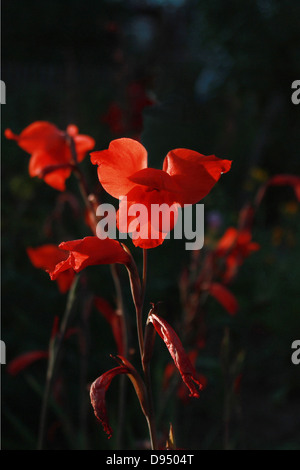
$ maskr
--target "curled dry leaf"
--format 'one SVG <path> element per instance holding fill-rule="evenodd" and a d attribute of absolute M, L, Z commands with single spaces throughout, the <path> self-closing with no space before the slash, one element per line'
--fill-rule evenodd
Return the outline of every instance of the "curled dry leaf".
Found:
<path fill-rule="evenodd" d="M 131 364 L 130 362 L 121 356 L 114 356 L 114 358 L 120 365 L 104 373 L 92 383 L 90 390 L 90 395 L 91 403 L 93 407 L 95 415 L 102 425 L 109 438 L 111 438 L 113 431 L 109 424 L 106 403 L 106 393 L 110 385 L 113 378 L 121 374 L 126 374 L 131 381 L 134 387 L 143 412 L 146 416 L 148 415 L 145 386 L 140 376 L 136 370 Z"/>

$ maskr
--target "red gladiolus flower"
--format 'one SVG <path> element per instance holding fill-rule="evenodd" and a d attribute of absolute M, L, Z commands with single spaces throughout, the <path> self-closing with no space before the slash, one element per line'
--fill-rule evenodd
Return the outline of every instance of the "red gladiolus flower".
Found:
<path fill-rule="evenodd" d="M 200 390 L 204 387 L 199 378 L 197 372 L 191 362 L 183 347 L 182 343 L 177 335 L 170 325 L 163 319 L 155 314 L 150 312 L 149 314 L 147 323 L 151 322 L 159 336 L 163 339 L 176 366 L 180 373 L 183 380 L 190 392 L 189 396 L 198 398 L 200 396 L 198 389 Z"/>
<path fill-rule="evenodd" d="M 133 243 L 142 248 L 152 248 L 161 244 L 169 231 L 173 228 L 177 218 L 178 206 L 196 203 L 207 195 L 219 179 L 222 173 L 229 171 L 232 161 L 219 159 L 213 155 L 205 156 L 197 152 L 186 149 L 176 149 L 169 152 L 164 161 L 162 170 L 147 168 L 147 152 L 143 145 L 133 139 L 121 138 L 112 141 L 107 150 L 91 152 L 91 163 L 98 165 L 98 177 L 105 190 L 111 195 L 121 201 L 117 217 L 118 228 L 121 232 L 132 233 Z M 138 204 L 148 209 L 143 217 L 137 216 L 136 211 L 129 212 Z M 161 206 L 162 217 L 155 220 L 153 213 L 157 206 Z"/>
<path fill-rule="evenodd" d="M 31 124 L 27 127 L 18 135 L 14 134 L 10 129 L 6 129 L 4 135 L 9 139 L 15 140 L 21 148 L 31 155 L 29 163 L 29 175 L 32 177 L 38 177 L 42 179 L 50 186 L 60 191 L 65 191 L 65 180 L 70 176 L 72 169 L 73 159 L 68 139 L 73 137 L 78 162 L 82 161 L 88 152 L 94 148 L 95 142 L 92 137 L 85 135 L 79 135 L 77 126 L 73 125 L 69 125 L 65 131 L 62 131 L 52 124 L 45 121 L 38 121 Z"/>
<path fill-rule="evenodd" d="M 223 282 L 228 283 L 233 280 L 240 266 L 243 264 L 244 260 L 254 252 L 260 250 L 260 245 L 257 243 L 252 241 L 252 236 L 250 230 L 243 230 L 239 231 L 233 227 L 229 227 L 219 242 L 216 248 L 215 253 L 216 257 L 225 257 L 225 271 L 223 275 Z"/>
<path fill-rule="evenodd" d="M 55 280 L 63 272 L 71 268 L 76 272 L 79 272 L 88 266 L 103 264 L 115 264 L 113 263 L 128 264 L 131 260 L 130 255 L 126 252 L 118 241 L 107 238 L 102 240 L 95 236 L 90 236 L 82 239 L 65 242 L 62 242 L 59 246 L 59 248 L 68 252 L 68 257 L 63 261 L 57 264 L 53 269 L 47 270 L 52 280 Z"/>
<path fill-rule="evenodd" d="M 62 250 L 55 245 L 51 244 L 47 244 L 36 248 L 28 247 L 27 252 L 31 262 L 35 267 L 48 271 L 54 270 L 56 265 L 66 260 L 68 256 L 66 252 Z M 61 293 L 66 293 L 70 289 L 75 275 L 73 269 L 68 269 L 59 274 L 56 279 L 59 289 Z"/>

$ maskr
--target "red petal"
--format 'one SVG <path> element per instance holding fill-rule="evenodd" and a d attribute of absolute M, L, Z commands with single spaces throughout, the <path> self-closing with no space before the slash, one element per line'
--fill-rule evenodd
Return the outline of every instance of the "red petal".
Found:
<path fill-rule="evenodd" d="M 27 253 L 32 263 L 36 268 L 47 269 L 54 269 L 57 263 L 66 259 L 67 259 L 67 255 L 64 250 L 62 250 L 53 244 L 47 244 L 36 248 L 28 247 L 27 249 Z"/>
<path fill-rule="evenodd" d="M 63 261 L 67 259 L 68 255 L 65 251 L 52 244 L 48 244 L 37 248 L 27 247 L 27 253 L 29 258 L 33 265 L 37 268 L 43 269 L 47 271 L 51 271 L 55 269 L 56 265 Z M 61 275 L 57 276 L 57 282 L 60 292 L 63 293 L 67 292 L 70 288 L 74 278 L 74 270 L 69 269 L 59 274 Z"/>
<path fill-rule="evenodd" d="M 18 374 L 21 371 L 36 361 L 42 358 L 47 358 L 49 354 L 48 355 L 48 351 L 30 351 L 32 352 L 25 353 L 17 357 L 10 362 L 7 366 L 7 370 L 9 374 L 14 375 Z"/>
<path fill-rule="evenodd" d="M 197 377 L 197 373 L 188 356 L 185 351 L 179 338 L 172 328 L 165 320 L 153 313 L 150 313 L 147 320 L 152 323 L 156 331 L 164 341 L 174 362 L 180 373 L 183 380 L 190 391 L 190 395 L 197 398 L 199 397 L 199 393 L 198 389 L 201 390 L 203 386 Z"/>
<path fill-rule="evenodd" d="M 219 255 L 221 255 L 225 253 L 231 249 L 235 244 L 237 240 L 238 233 L 237 229 L 233 227 L 229 227 L 225 232 L 219 241 L 217 245 L 216 250 Z"/>
<path fill-rule="evenodd" d="M 66 131 L 68 135 L 74 138 L 78 135 L 78 131 L 79 131 L 77 126 L 73 124 L 69 124 L 71 125 L 68 125 Z"/>
<path fill-rule="evenodd" d="M 209 287 L 209 292 L 225 309 L 230 315 L 234 315 L 237 313 L 239 306 L 237 301 L 235 297 L 226 287 L 219 283 L 211 283 Z"/>
<path fill-rule="evenodd" d="M 176 192 L 180 191 L 180 187 L 176 184 L 174 180 L 169 174 L 164 171 L 156 169 L 150 168 L 145 168 L 135 173 L 129 177 L 130 181 L 131 181 L 137 184 L 146 186 L 152 189 L 169 191 L 170 192 Z M 173 195 L 173 200 L 175 200 L 174 197 Z"/>
<path fill-rule="evenodd" d="M 64 133 L 61 131 L 54 125 L 46 121 L 36 121 L 28 126 L 17 136 L 11 133 L 10 138 L 14 137 L 17 141 L 19 146 L 24 150 L 30 154 L 34 153 L 34 152 L 43 150 L 45 151 L 49 151 L 54 148 L 58 148 L 60 146 L 64 144 Z"/>
<path fill-rule="evenodd" d="M 91 265 L 108 264 L 120 263 L 121 264 L 126 264 L 130 262 L 130 256 L 122 247 L 122 246 L 118 241 L 107 238 L 102 240 L 95 236 L 90 236 L 82 239 L 65 242 L 62 242 L 58 247 L 69 252 L 69 257 L 64 261 L 58 263 L 54 269 L 48 271 L 52 280 L 56 279 L 57 275 L 62 272 L 71 267 L 74 271 L 78 272 Z"/>
<path fill-rule="evenodd" d="M 146 249 L 155 247 L 161 244 L 166 237 L 168 232 L 173 229 L 178 217 L 178 207 L 174 202 L 173 193 L 163 190 L 149 190 L 138 184 L 128 193 L 126 197 L 121 200 L 117 217 L 117 226 L 121 233 L 131 233 L 134 245 Z M 140 212 L 137 205 L 142 205 Z M 155 213 L 158 215 L 154 218 Z"/>
<path fill-rule="evenodd" d="M 197 152 L 183 148 L 170 151 L 165 158 L 163 165 L 163 170 L 170 174 L 176 183 L 182 189 L 177 194 L 177 200 L 181 205 L 188 204 L 192 204 L 196 203 L 208 194 L 219 179 L 222 173 L 228 172 L 231 167 L 231 161 L 220 159 L 213 155 L 205 156 Z"/>
<path fill-rule="evenodd" d="M 174 373 L 176 369 L 175 364 L 173 363 L 169 363 L 166 367 L 164 373 L 164 383 L 163 385 L 165 390 L 168 387 L 170 380 Z M 188 396 L 187 389 L 183 382 L 182 381 L 178 389 L 178 395 L 180 399 L 184 402 L 188 401 Z M 197 350 L 193 350 L 188 353 L 188 356 L 192 364 L 194 365 L 196 361 L 196 359 L 198 355 L 198 351 Z M 207 378 L 201 374 L 197 373 L 197 377 L 200 383 L 202 384 L 202 388 L 205 388 L 207 385 Z"/>
<path fill-rule="evenodd" d="M 68 292 L 73 282 L 74 278 L 74 271 L 70 269 L 60 273 L 56 280 L 59 290 L 62 294 Z"/>
<path fill-rule="evenodd" d="M 87 154 L 87 152 L 91 151 L 95 146 L 95 140 L 91 137 L 87 135 L 76 135 L 74 138 L 76 152 L 77 154 L 77 158 L 78 162 L 80 162 L 84 159 Z"/>
<path fill-rule="evenodd" d="M 140 142 L 127 138 L 112 140 L 107 150 L 99 151 L 91 153 L 91 162 L 98 165 L 98 176 L 100 182 L 106 191 L 114 197 L 119 198 L 126 195 L 136 184 L 132 182 L 128 178 L 138 171 L 147 167 L 147 151 Z"/>

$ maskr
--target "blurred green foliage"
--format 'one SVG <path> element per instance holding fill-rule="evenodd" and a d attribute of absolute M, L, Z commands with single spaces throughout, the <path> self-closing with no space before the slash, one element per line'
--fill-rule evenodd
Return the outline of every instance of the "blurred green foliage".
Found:
<path fill-rule="evenodd" d="M 96 150 L 106 148 L 115 135 L 102 119 L 113 100 L 126 107 L 127 86 L 138 80 L 155 99 L 155 105 L 144 109 L 141 139 L 149 153 L 149 166 L 160 168 L 165 155 L 171 148 L 184 147 L 233 160 L 232 170 L 224 176 L 204 202 L 206 214 L 218 210 L 222 224 L 213 236 L 217 239 L 229 225 L 236 225 L 239 211 L 245 202 L 252 199 L 264 175 L 283 173 L 299 174 L 300 108 L 291 103 L 291 83 L 300 77 L 300 3 L 296 0 L 197 1 L 167 2 L 54 0 L 41 2 L 28 1 L 2 3 L 2 78 L 6 83 L 7 103 L 2 109 L 2 131 L 8 127 L 17 133 L 35 120 L 48 120 L 63 129 L 71 122 L 77 124 L 81 133 L 92 135 L 96 140 Z M 224 385 L 219 357 L 225 328 L 229 326 L 232 361 L 241 351 L 245 356 L 241 392 L 235 405 L 230 432 L 230 446 L 240 449 L 299 449 L 300 436 L 299 415 L 300 368 L 291 363 L 291 342 L 300 337 L 299 265 L 299 211 L 291 188 L 276 188 L 269 192 L 258 215 L 252 238 L 261 244 L 261 250 L 247 259 L 231 289 L 240 303 L 239 315 L 232 318 L 211 298 L 207 304 L 207 343 L 198 359 L 197 369 L 208 377 L 208 385 L 199 400 L 183 405 L 174 394 L 168 401 L 161 390 L 164 367 L 170 359 L 161 342 L 157 341 L 152 372 L 160 430 L 167 432 L 171 420 L 179 446 L 194 449 L 217 449 L 223 447 Z M 28 156 L 12 142 L 2 139 L 2 337 L 7 347 L 7 362 L 25 351 L 47 349 L 54 316 L 62 317 L 66 302 L 46 273 L 34 268 L 27 257 L 25 248 L 49 242 L 58 243 L 68 238 L 79 238 L 89 234 L 83 220 L 75 218 L 68 204 L 58 220 L 52 216 L 60 195 L 41 181 L 28 177 Z M 48 418 L 47 449 L 107 449 L 116 446 L 116 437 L 109 442 L 94 417 L 87 393 L 88 384 L 114 364 L 108 355 L 116 352 L 110 329 L 98 312 L 92 311 L 88 324 L 88 363 L 83 387 L 80 345 L 75 337 L 70 337 L 65 345 L 61 368 L 61 401 L 52 405 Z M 46 360 L 41 360 L 14 378 L 2 371 L 2 447 L 8 450 L 36 448 L 40 411 L 46 371 Z M 163 301 L 163 314 L 172 325 L 179 328 L 182 314 L 178 286 L 180 272 L 190 260 L 191 253 L 185 251 L 183 241 L 171 239 L 149 253 L 149 270 L 146 303 Z M 135 449 L 147 436 L 147 431 L 130 384 L 127 391 L 125 447 Z M 113 284 L 107 266 L 88 269 L 88 284 L 92 292 L 114 302 Z M 118 378 L 108 394 L 108 409 L 113 430 L 118 428 Z M 133 346 L 136 347 L 133 311 L 126 272 L 121 272 Z M 96 171 L 87 158 L 82 165 L 92 189 L 98 191 Z M 72 325 L 83 327 L 79 303 L 72 319 Z M 75 179 L 68 180 L 68 191 L 79 195 Z M 141 268 L 141 253 L 134 249 L 134 255 Z M 135 128 L 125 134 L 133 137 Z M 207 231 L 207 242 L 213 234 Z"/>

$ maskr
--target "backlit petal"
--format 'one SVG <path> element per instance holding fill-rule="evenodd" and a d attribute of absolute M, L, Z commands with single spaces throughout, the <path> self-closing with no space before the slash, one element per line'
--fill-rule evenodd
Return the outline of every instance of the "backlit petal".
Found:
<path fill-rule="evenodd" d="M 197 203 L 209 193 L 222 174 L 228 172 L 231 167 L 231 161 L 220 159 L 213 155 L 205 156 L 197 152 L 190 150 L 181 148 L 170 151 L 165 158 L 163 165 L 163 170 L 167 172 L 181 189 L 177 194 L 177 200 L 181 205 Z"/>
<path fill-rule="evenodd" d="M 138 141 L 127 138 L 122 138 L 111 141 L 108 149 L 91 153 L 91 163 L 98 165 L 98 173 L 99 181 L 107 192 L 114 197 L 119 198 L 126 195 L 136 184 L 128 179 L 128 178 L 135 173 L 140 170 L 147 167 L 147 151 Z"/>
<path fill-rule="evenodd" d="M 56 265 L 64 261 L 68 258 L 68 254 L 64 251 L 60 249 L 54 244 L 47 244 L 42 246 L 34 248 L 30 247 L 27 248 L 27 253 L 30 260 L 32 264 L 36 267 L 47 271 L 55 269 Z M 59 289 L 61 293 L 66 293 L 70 288 L 72 284 L 74 277 L 74 271 L 68 267 L 58 275 L 56 279 Z"/>
<path fill-rule="evenodd" d="M 112 264 L 117 263 L 126 264 L 130 263 L 131 259 L 128 253 L 123 249 L 121 244 L 118 241 L 107 238 L 102 240 L 95 236 L 85 237 L 86 238 L 66 242 L 62 242 L 59 246 L 60 249 L 70 252 L 67 260 L 58 263 L 54 269 L 48 271 L 52 280 L 55 280 L 58 274 L 71 267 L 75 272 L 79 272 L 88 266 L 103 264 Z"/>

